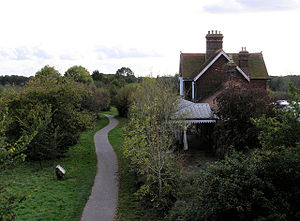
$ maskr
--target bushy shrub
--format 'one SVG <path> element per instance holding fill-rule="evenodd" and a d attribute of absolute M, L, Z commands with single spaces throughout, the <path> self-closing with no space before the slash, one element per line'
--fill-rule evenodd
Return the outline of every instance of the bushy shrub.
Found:
<path fill-rule="evenodd" d="M 269 117 L 263 116 L 253 121 L 260 130 L 259 135 L 259 140 L 261 145 L 261 149 L 254 149 L 245 154 L 240 152 L 233 151 L 230 157 L 226 157 L 224 161 L 217 162 L 193 176 L 183 179 L 180 196 L 174 206 L 168 217 L 171 220 L 300 220 L 300 145 L 299 141 L 300 121 L 300 111 L 299 100 L 300 90 L 291 86 L 291 94 L 294 100 L 290 102 L 290 107 L 276 110 L 274 117 Z"/>
<path fill-rule="evenodd" d="M 231 88 L 224 91 L 222 94 L 217 97 L 218 109 L 216 113 L 219 119 L 216 125 L 214 137 L 215 135 L 217 142 L 217 153 L 222 157 L 228 152 L 230 147 L 240 151 L 245 149 L 259 147 L 259 142 L 258 138 L 259 130 L 251 121 L 251 118 L 259 117 L 263 114 L 270 116 L 273 114 L 271 102 L 265 91 L 259 90 L 258 89 L 254 90 L 249 89 L 245 90 L 237 88 Z"/>
<path fill-rule="evenodd" d="M 248 156 L 240 153 L 235 154 L 221 162 L 215 163 L 199 173 L 184 180 L 182 186 L 184 187 L 180 199 L 176 203 L 168 218 L 170 220 L 300 220 L 300 145 L 296 148 L 291 148 L 287 149 L 281 148 L 272 151 L 262 150 L 256 150 Z"/>
<path fill-rule="evenodd" d="M 31 137 L 34 137 L 28 145 L 25 154 L 31 159 L 39 160 L 51 158 L 62 155 L 69 147 L 77 142 L 80 133 L 93 125 L 94 116 L 82 107 L 83 99 L 87 96 L 88 91 L 84 85 L 69 79 L 55 78 L 50 78 L 44 79 L 36 78 L 28 83 L 25 89 L 19 92 L 10 91 L 5 93 L 2 98 L 0 106 L 6 106 L 9 113 L 7 117 L 9 124 L 5 132 L 7 139 L 9 143 L 14 143 L 25 134 Z"/>
<path fill-rule="evenodd" d="M 296 144 L 300 142 L 300 89 L 295 88 L 294 86 L 290 85 L 290 92 L 291 100 L 288 102 L 290 103 L 288 107 L 280 107 L 274 110 L 275 112 L 275 116 L 271 117 L 264 115 L 261 118 L 253 119 L 253 123 L 260 129 L 259 139 L 261 144 L 264 148 L 271 149 L 278 146 L 292 147 L 296 145 Z"/>
<path fill-rule="evenodd" d="M 35 74 L 35 78 L 38 78 L 46 80 L 49 78 L 54 78 L 58 79 L 62 77 L 61 76 L 59 72 L 53 67 L 51 67 L 47 65 L 45 66 L 39 71 Z"/>
<path fill-rule="evenodd" d="M 84 100 L 83 103 L 83 107 L 93 112 L 97 113 L 101 111 L 106 111 L 110 109 L 110 95 L 108 90 L 103 88 L 91 88 L 90 92 Z"/>
<path fill-rule="evenodd" d="M 170 117 L 175 110 L 175 105 L 177 98 L 169 85 L 160 84 L 154 79 L 144 81 L 136 92 L 136 99 L 130 108 L 130 118 L 127 126 L 125 132 L 123 148 L 126 157 L 130 159 L 132 168 L 137 174 L 139 182 L 138 190 L 135 194 L 141 203 L 148 211 L 147 218 L 153 220 L 164 215 L 170 208 L 175 200 L 177 179 L 179 175 L 179 168 L 176 162 L 176 156 L 172 150 L 174 142 L 173 135 L 173 129 L 170 121 Z"/>
<path fill-rule="evenodd" d="M 115 95 L 114 103 L 116 107 L 118 110 L 119 116 L 123 117 L 127 117 L 130 106 L 133 102 L 137 92 L 138 84 L 129 84 L 127 85 L 126 85 L 118 91 L 116 97 Z"/>
<path fill-rule="evenodd" d="M 94 85 L 93 79 L 91 75 L 90 74 L 87 69 L 81 66 L 76 66 L 76 65 L 70 68 L 66 71 L 64 76 L 67 78 L 71 78 L 76 81 L 82 83 L 92 86 Z"/>

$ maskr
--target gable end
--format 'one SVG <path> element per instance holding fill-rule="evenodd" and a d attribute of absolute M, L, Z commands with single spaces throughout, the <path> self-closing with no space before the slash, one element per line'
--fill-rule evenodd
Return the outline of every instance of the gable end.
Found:
<path fill-rule="evenodd" d="M 196 78 L 195 76 L 194 81 L 196 81 L 211 67 L 218 59 L 222 54 L 229 62 L 230 58 L 229 59 L 228 55 L 225 54 L 223 50 L 217 54 L 208 65 L 205 66 L 197 76 L 196 74 Z"/>

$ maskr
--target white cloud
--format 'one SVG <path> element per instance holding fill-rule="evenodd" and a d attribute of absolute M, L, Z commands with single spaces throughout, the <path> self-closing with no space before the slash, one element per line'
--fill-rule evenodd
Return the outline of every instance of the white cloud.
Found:
<path fill-rule="evenodd" d="M 141 58 L 154 57 L 158 57 L 161 56 L 157 53 L 152 51 L 152 52 L 137 50 L 139 49 L 133 48 L 125 49 L 119 46 L 110 47 L 102 46 L 97 46 L 95 50 L 98 56 L 97 56 L 100 60 L 114 58 L 118 59 L 129 58 Z"/>
<path fill-rule="evenodd" d="M 36 47 L 32 47 L 20 46 L 22 47 L 10 48 L 4 48 L 6 47 L 0 48 L 0 60 L 21 60 L 40 59 L 49 59 L 52 57 L 44 50 Z"/>
<path fill-rule="evenodd" d="M 264 11 L 283 11 L 296 9 L 300 7 L 300 3 L 299 0 L 219 0 L 218 2 L 206 5 L 203 9 L 207 12 L 210 13 L 239 13 L 253 11 L 253 12 Z"/>
<path fill-rule="evenodd" d="M 0 73 L 31 75 L 47 64 L 55 67 L 62 73 L 73 65 L 83 65 L 91 72 L 97 69 L 105 73 L 113 73 L 122 66 L 130 67 L 137 75 L 148 75 L 151 71 L 154 75 L 171 74 L 178 72 L 180 51 L 187 52 L 205 52 L 205 36 L 208 30 L 220 30 L 224 35 L 224 50 L 228 52 L 238 52 L 242 46 L 246 46 L 249 52 L 262 51 L 270 74 L 300 73 L 297 57 L 300 46 L 295 39 L 300 39 L 300 30 L 297 29 L 300 18 L 299 0 L 225 0 L 209 0 L 204 1 L 194 0 L 181 1 L 177 0 L 154 0 L 150 1 L 130 0 L 42 0 L 12 0 L 1 1 L 0 14 L 1 37 L 0 44 Z"/>

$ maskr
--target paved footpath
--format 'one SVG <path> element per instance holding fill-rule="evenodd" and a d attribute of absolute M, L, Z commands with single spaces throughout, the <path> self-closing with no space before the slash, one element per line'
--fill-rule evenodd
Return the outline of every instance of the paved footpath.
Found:
<path fill-rule="evenodd" d="M 94 183 L 91 194 L 87 203 L 84 209 L 81 219 L 83 221 L 109 221 L 113 220 L 118 200 L 118 180 L 117 176 L 118 168 L 118 163 L 116 155 L 111 146 L 108 140 L 108 132 L 118 125 L 118 121 L 112 116 L 106 115 L 109 119 L 109 124 L 105 127 L 97 132 L 94 137 L 95 147 L 98 161 L 97 164 L 97 173 L 95 177 Z"/>

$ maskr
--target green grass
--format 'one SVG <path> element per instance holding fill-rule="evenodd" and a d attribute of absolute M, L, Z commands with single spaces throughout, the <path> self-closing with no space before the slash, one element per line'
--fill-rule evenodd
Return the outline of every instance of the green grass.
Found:
<path fill-rule="evenodd" d="M 134 179 L 135 180 L 134 175 L 130 172 L 129 167 L 129 160 L 123 156 L 123 152 L 121 146 L 123 142 L 123 132 L 122 130 L 126 123 L 126 119 L 118 117 L 119 122 L 120 122 L 118 126 L 109 132 L 108 138 L 115 151 L 117 155 L 119 164 L 120 172 L 120 182 L 119 193 L 118 210 L 117 214 L 118 220 L 126 220 L 130 221 L 139 220 L 140 214 L 139 215 L 140 208 L 139 210 L 139 205 L 135 199 L 134 194 L 136 191 Z"/>
<path fill-rule="evenodd" d="M 93 131 L 84 132 L 81 136 L 78 144 L 70 148 L 65 158 L 62 158 L 55 161 L 42 161 L 43 168 L 41 171 L 38 162 L 25 162 L 13 169 L 9 169 L 4 171 L 0 171 L 0 176 L 1 184 L 7 187 L 5 191 L 20 197 L 26 195 L 27 199 L 19 204 L 16 210 L 17 216 L 17 220 L 24 220 L 28 221 L 33 220 L 80 220 L 83 209 L 90 194 L 96 172 L 96 165 L 97 161 L 94 146 L 93 137 L 95 132 L 108 124 L 108 119 L 103 117 L 100 122 L 99 126 Z M 66 177 L 62 180 L 58 180 L 54 179 L 54 167 L 59 164 L 66 169 Z"/>
<path fill-rule="evenodd" d="M 117 108 L 113 107 L 111 107 L 109 111 L 103 112 L 101 113 L 106 114 L 117 116 L 118 115 L 118 111 Z"/>

